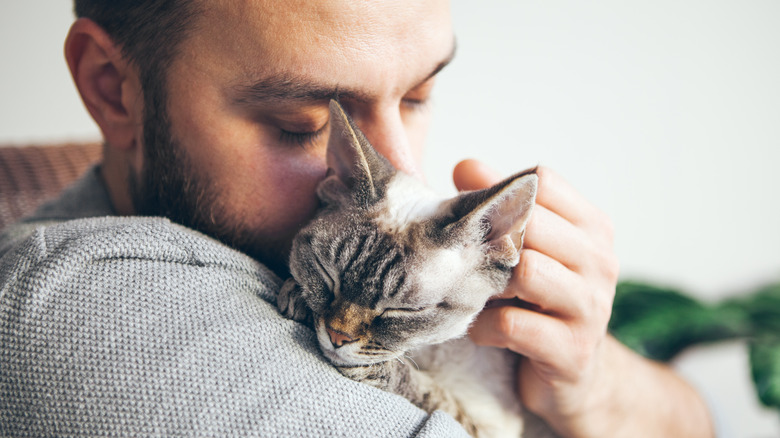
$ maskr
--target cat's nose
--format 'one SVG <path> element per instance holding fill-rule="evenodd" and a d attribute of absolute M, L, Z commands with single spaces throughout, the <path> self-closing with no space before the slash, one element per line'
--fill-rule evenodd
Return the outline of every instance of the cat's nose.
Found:
<path fill-rule="evenodd" d="M 340 347 L 345 344 L 356 341 L 354 339 L 345 333 L 329 328 L 331 327 L 326 327 L 326 330 L 330 338 L 331 343 L 336 347 Z"/>

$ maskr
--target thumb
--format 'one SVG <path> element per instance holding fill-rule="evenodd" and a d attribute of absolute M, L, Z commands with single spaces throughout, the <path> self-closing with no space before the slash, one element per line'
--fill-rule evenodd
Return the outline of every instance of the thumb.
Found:
<path fill-rule="evenodd" d="M 468 159 L 460 162 L 455 166 L 453 173 L 454 183 L 458 191 L 475 190 L 489 187 L 500 181 L 501 177 L 498 173 L 479 161 L 472 159 Z"/>

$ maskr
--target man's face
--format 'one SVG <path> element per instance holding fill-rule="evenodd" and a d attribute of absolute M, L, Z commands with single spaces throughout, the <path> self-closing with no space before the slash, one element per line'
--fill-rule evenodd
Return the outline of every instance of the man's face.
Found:
<path fill-rule="evenodd" d="M 208 1 L 191 34 L 184 40 L 167 76 L 167 124 L 160 120 L 155 128 L 164 132 L 151 147 L 172 149 L 157 162 L 144 162 L 143 190 L 163 191 L 157 203 L 170 203 L 180 210 L 177 219 L 242 249 L 283 273 L 290 241 L 299 228 L 309 220 L 317 206 L 315 188 L 326 172 L 325 156 L 328 133 L 328 100 L 336 95 L 378 151 L 399 169 L 418 175 L 429 114 L 426 104 L 436 72 L 453 56 L 454 44 L 447 1 L 286 1 Z"/>

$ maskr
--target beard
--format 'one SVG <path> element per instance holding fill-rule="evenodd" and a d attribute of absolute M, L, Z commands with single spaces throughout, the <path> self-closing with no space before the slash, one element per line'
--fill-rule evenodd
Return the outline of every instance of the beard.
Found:
<path fill-rule="evenodd" d="M 128 174 L 128 184 L 136 215 L 166 217 L 172 221 L 210 236 L 260 261 L 283 278 L 289 275 L 286 260 L 287 244 L 261 238 L 257 232 L 235 215 L 231 215 L 228 207 L 223 201 L 224 197 L 216 187 L 200 175 L 186 153 L 186 149 L 179 144 L 173 136 L 166 107 L 166 99 L 162 92 L 150 94 L 145 104 L 143 136 L 144 142 L 144 163 L 139 176 L 131 170 Z"/>

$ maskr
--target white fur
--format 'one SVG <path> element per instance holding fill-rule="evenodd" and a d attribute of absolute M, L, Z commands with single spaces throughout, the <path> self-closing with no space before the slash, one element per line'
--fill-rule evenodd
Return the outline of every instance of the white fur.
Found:
<path fill-rule="evenodd" d="M 426 258 L 425 263 L 426 269 L 417 273 L 416 282 L 421 290 L 430 291 L 436 291 L 442 288 L 450 289 L 450 280 L 454 280 L 460 277 L 463 272 L 469 272 L 480 263 L 483 256 L 477 250 L 469 252 L 460 248 L 458 249 L 438 249 L 434 251 L 426 252 L 422 256 Z"/>
<path fill-rule="evenodd" d="M 398 172 L 388 184 L 386 196 L 378 207 L 384 211 L 376 223 L 385 230 L 395 232 L 403 231 L 411 223 L 432 217 L 444 200 L 426 187 L 420 182 L 412 177 Z"/>
<path fill-rule="evenodd" d="M 489 347 L 477 346 L 467 338 L 460 338 L 441 344 L 422 348 L 411 355 L 415 362 L 440 385 L 452 393 L 455 398 L 459 400 L 463 409 L 476 423 L 477 429 L 483 432 L 479 437 L 503 438 L 520 438 L 523 428 L 522 410 L 516 398 L 515 369 L 517 359 L 510 351 Z"/>
<path fill-rule="evenodd" d="M 462 274 L 474 272 L 475 268 L 483 262 L 484 255 L 478 245 L 471 248 L 460 248 L 456 249 L 438 248 L 434 250 L 424 252 L 418 256 L 424 259 L 425 269 L 416 269 L 414 280 L 416 290 L 425 291 L 425 296 L 432 301 L 429 305 L 433 305 L 447 297 L 452 305 L 459 307 L 464 303 L 486 301 L 489 297 L 478 297 L 473 295 L 483 292 L 488 293 L 492 290 L 491 285 L 484 283 L 484 279 L 479 276 Z M 425 339 L 425 343 L 438 343 L 465 334 L 472 320 L 467 318 L 454 318 L 449 321 L 455 324 L 432 331 L 430 337 Z"/>

